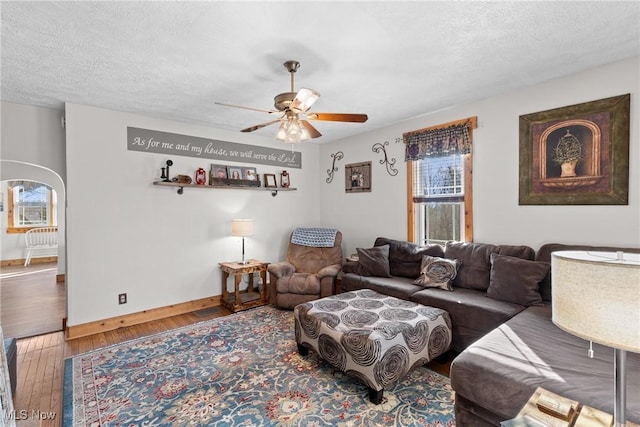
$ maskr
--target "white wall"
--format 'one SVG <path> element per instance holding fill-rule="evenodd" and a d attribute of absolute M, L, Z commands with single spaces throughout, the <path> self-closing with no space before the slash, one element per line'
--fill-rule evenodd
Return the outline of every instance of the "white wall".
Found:
<path fill-rule="evenodd" d="M 65 156 L 65 132 L 61 122 L 65 111 L 31 106 L 2 101 L 0 105 L 1 119 L 0 159 L 21 161 L 38 165 L 52 170 L 61 176 L 64 180 L 66 175 Z"/>
<path fill-rule="evenodd" d="M 528 244 L 536 249 L 545 242 L 558 242 L 640 246 L 640 140 L 638 128 L 639 62 L 636 58 L 474 103 L 463 105 L 342 141 L 324 144 L 303 144 L 295 149 L 303 151 L 303 169 L 288 169 L 297 192 L 283 192 L 273 199 L 270 193 L 246 190 L 188 189 L 180 197 L 173 189 L 152 186 L 168 156 L 158 154 L 135 152 L 126 150 L 126 126 L 132 126 L 255 145 L 283 147 L 268 138 L 81 106 L 67 103 L 66 166 L 64 156 L 66 139 L 58 122 L 62 112 L 2 102 L 2 159 L 20 160 L 44 165 L 67 178 L 68 214 L 68 325 L 73 325 L 221 294 L 221 282 L 217 262 L 240 259 L 240 240 L 229 236 L 230 220 L 239 216 L 256 218 L 256 235 L 247 239 L 247 256 L 273 262 L 283 258 L 288 234 L 295 226 L 327 225 L 343 231 L 345 253 L 353 253 L 356 247 L 369 247 L 377 235 L 406 240 L 406 175 L 403 144 L 395 142 L 404 132 L 476 115 L 480 127 L 474 131 L 474 241 L 511 244 Z M 628 206 L 518 206 L 519 115 L 614 96 L 631 92 L 630 194 Z M 345 194 L 344 188 L 344 164 L 372 160 L 372 193 Z M 172 174 L 189 173 L 214 161 L 174 156 Z M 391 176 L 379 162 L 383 155 L 372 151 L 373 144 L 388 141 L 387 156 L 396 160 L 397 176 Z M 332 184 L 325 183 L 333 152 L 344 152 Z M 127 292 L 129 304 L 117 305 L 117 293 Z M 275 167 L 256 165 L 259 173 L 278 173 Z"/>
<path fill-rule="evenodd" d="M 320 151 L 320 171 L 326 177 L 326 169 L 330 168 L 330 154 L 340 150 L 346 154 L 332 184 L 322 183 L 320 193 L 320 215 L 324 223 L 337 226 L 343 231 L 346 253 L 355 252 L 355 247 L 370 247 L 377 236 L 407 239 L 406 170 L 404 159 L 404 144 L 394 142 L 402 133 L 472 116 L 478 116 L 479 127 L 473 131 L 473 191 L 474 241 L 505 244 L 526 244 L 537 250 L 542 244 L 552 242 L 596 244 L 640 247 L 640 147 L 639 124 L 640 66 L 638 57 L 466 105 L 462 105 L 343 141 L 322 145 Z M 518 206 L 519 164 L 519 116 L 549 109 L 601 99 L 631 92 L 629 205 L 623 206 Z M 371 193 L 346 194 L 344 190 L 344 164 L 373 160 L 373 188 Z M 381 155 L 372 152 L 372 144 L 389 140 L 388 153 L 397 160 L 398 176 L 389 176 L 378 162 Z"/>
<path fill-rule="evenodd" d="M 2 190 L 5 206 L 7 206 L 6 180 L 25 179 L 43 182 L 57 190 L 59 203 L 58 212 L 59 238 L 58 273 L 65 273 L 64 244 L 65 240 L 64 179 L 66 173 L 65 156 L 65 133 L 61 123 L 64 112 L 60 110 L 36 107 L 2 101 L 0 105 L 0 149 Z M 24 237 L 23 233 L 7 234 L 8 217 L 6 207 L 0 214 L 0 260 L 8 260 L 24 258 Z"/>
<path fill-rule="evenodd" d="M 67 131 L 68 269 L 68 324 L 72 326 L 92 321 L 222 294 L 219 262 L 241 260 L 241 239 L 229 236 L 232 218 L 255 218 L 255 235 L 246 239 L 246 256 L 276 263 L 284 256 L 288 236 L 295 226 L 317 226 L 319 222 L 318 144 L 302 144 L 294 148 L 303 153 L 302 169 L 289 169 L 291 184 L 297 191 L 281 192 L 274 198 L 269 191 L 187 188 L 181 196 L 174 189 L 151 185 L 158 178 L 167 159 L 174 160 L 170 175 L 185 174 L 192 176 L 199 166 L 208 170 L 212 160 L 132 151 L 127 150 L 127 126 L 136 127 L 234 142 L 288 149 L 270 138 L 214 129 L 72 104 L 66 104 Z M 279 173 L 281 169 L 271 166 L 246 164 L 257 167 L 258 173 Z M 127 292 L 127 305 L 117 305 L 117 294 Z"/>

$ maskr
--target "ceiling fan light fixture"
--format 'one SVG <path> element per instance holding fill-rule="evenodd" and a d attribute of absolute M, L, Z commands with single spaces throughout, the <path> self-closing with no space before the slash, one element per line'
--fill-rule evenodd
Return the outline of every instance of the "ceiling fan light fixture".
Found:
<path fill-rule="evenodd" d="M 274 139 L 282 141 L 286 143 L 299 143 L 311 139 L 310 135 L 306 128 L 302 125 L 298 119 L 283 121 L 278 130 Z"/>
<path fill-rule="evenodd" d="M 289 108 L 294 111 L 302 113 L 305 112 L 316 102 L 320 95 L 319 92 L 306 88 L 301 88 L 296 95 Z"/>
<path fill-rule="evenodd" d="M 283 64 L 290 74 L 291 83 L 290 91 L 277 94 L 274 98 L 274 104 L 275 110 L 264 110 L 217 102 L 216 104 L 232 107 L 241 108 L 273 114 L 279 114 L 279 118 L 268 122 L 255 125 L 241 130 L 241 132 L 252 132 L 270 125 L 280 122 L 278 130 L 274 139 L 288 143 L 298 143 L 323 136 L 309 121 L 328 121 L 362 123 L 366 122 L 368 118 L 366 114 L 332 113 L 307 113 L 312 105 L 318 100 L 320 93 L 312 89 L 302 87 L 298 92 L 294 92 L 294 76 L 301 63 L 291 60 Z M 302 119 L 298 116 L 302 114 Z"/>

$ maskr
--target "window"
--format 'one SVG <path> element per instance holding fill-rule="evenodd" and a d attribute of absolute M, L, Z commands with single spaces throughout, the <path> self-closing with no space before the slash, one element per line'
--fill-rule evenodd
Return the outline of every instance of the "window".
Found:
<path fill-rule="evenodd" d="M 408 240 L 422 245 L 438 243 L 443 244 L 448 240 L 463 241 L 472 241 L 473 237 L 472 219 L 471 146 L 471 138 L 470 131 L 464 135 L 464 145 L 459 138 L 457 129 L 451 130 L 457 125 L 451 123 L 445 125 L 414 132 L 404 135 L 407 144 L 408 198 Z M 475 120 L 467 120 L 461 122 L 464 127 L 475 127 Z M 436 135 L 425 136 L 424 132 L 432 132 Z"/>
<path fill-rule="evenodd" d="M 462 155 L 457 154 L 452 156 L 430 157 L 412 162 L 416 179 L 413 191 L 413 201 L 416 205 L 415 212 L 415 220 L 416 242 L 422 245 L 433 243 L 444 243 L 448 240 L 464 240 L 464 163 Z"/>
<path fill-rule="evenodd" d="M 56 209 L 57 203 L 57 196 L 55 190 L 45 184 L 32 181 L 8 181 L 8 218 L 9 226 L 7 231 L 15 233 L 25 232 L 31 228 L 57 225 Z"/>

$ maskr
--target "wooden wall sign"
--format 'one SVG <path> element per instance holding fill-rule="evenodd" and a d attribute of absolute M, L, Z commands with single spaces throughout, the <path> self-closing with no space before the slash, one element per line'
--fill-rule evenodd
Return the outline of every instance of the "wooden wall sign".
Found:
<path fill-rule="evenodd" d="M 302 152 L 281 149 L 276 149 L 265 147 L 217 140 L 192 136 L 132 127 L 127 127 L 127 150 L 183 156 L 267 165 L 302 169 Z"/>

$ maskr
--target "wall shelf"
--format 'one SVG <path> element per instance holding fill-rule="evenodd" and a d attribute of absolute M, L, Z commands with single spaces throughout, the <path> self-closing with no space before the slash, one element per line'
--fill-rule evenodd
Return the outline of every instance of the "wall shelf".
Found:
<path fill-rule="evenodd" d="M 185 188 L 195 188 L 218 189 L 233 189 L 242 190 L 265 191 L 270 191 L 274 198 L 280 191 L 296 191 L 298 188 L 278 188 L 264 187 L 250 186 L 228 185 L 207 185 L 189 184 L 173 182 L 158 181 L 154 181 L 153 184 L 154 185 L 169 187 L 174 187 L 178 188 L 177 193 L 179 194 L 183 194 Z"/>

